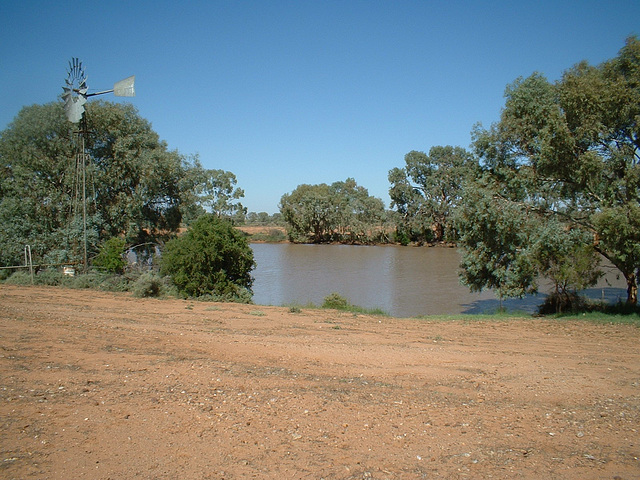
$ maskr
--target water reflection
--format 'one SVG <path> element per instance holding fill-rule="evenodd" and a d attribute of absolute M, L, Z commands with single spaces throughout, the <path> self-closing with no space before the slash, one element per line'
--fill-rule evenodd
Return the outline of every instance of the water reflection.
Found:
<path fill-rule="evenodd" d="M 492 292 L 470 293 L 468 288 L 460 285 L 457 273 L 460 257 L 458 250 L 447 248 L 423 248 L 388 246 L 365 247 L 359 246 L 332 245 L 252 244 L 257 265 L 254 273 L 254 303 L 266 305 L 311 304 L 320 305 L 326 296 L 334 291 L 346 297 L 354 304 L 369 308 L 379 308 L 394 316 L 407 317 L 426 315 L 468 313 L 483 313 L 497 310 L 500 303 Z M 625 297 L 624 284 L 611 275 L 589 294 L 597 299 L 606 293 L 608 298 Z M 544 298 L 543 294 L 519 300 L 510 299 L 503 302 L 503 306 L 511 310 L 519 310 L 533 313 Z"/>

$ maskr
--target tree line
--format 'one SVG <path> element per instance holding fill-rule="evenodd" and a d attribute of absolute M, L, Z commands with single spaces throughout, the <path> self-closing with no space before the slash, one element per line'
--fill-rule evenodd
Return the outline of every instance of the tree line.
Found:
<path fill-rule="evenodd" d="M 388 171 L 390 210 L 352 178 L 330 184 L 302 185 L 281 197 L 278 214 L 248 212 L 241 203 L 244 193 L 232 172 L 204 169 L 198 157 L 171 151 L 132 106 L 99 101 L 87 105 L 86 177 L 87 187 L 87 240 L 94 256 L 109 239 L 118 238 L 141 251 L 163 244 L 204 215 L 256 224 L 285 223 L 290 242 L 403 243 L 455 242 L 463 252 L 461 280 L 472 289 L 494 288 L 500 296 L 520 296 L 537 290 L 540 277 L 552 280 L 558 297 L 570 302 L 570 292 L 592 286 L 598 278 L 598 260 L 604 256 L 627 281 L 627 303 L 636 305 L 640 265 L 640 40 L 632 36 L 616 57 L 595 67 L 583 61 L 566 71 L 559 81 L 550 82 L 540 73 L 517 79 L 505 88 L 505 102 L 499 121 L 488 127 L 474 126 L 471 147 L 433 146 L 428 152 L 412 151 L 405 155 L 404 164 Z M 0 225 L 0 266 L 20 264 L 24 245 L 30 245 L 43 264 L 71 261 L 78 255 L 82 232 L 79 198 L 78 135 L 65 119 L 60 102 L 25 107 L 0 135 Z"/>

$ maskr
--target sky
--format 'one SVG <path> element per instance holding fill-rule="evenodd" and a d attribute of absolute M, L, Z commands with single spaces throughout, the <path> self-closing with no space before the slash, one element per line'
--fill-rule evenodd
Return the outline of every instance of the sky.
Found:
<path fill-rule="evenodd" d="M 281 197 L 301 184 L 331 183 L 351 178 L 389 206 L 387 173 L 393 168 L 404 166 L 404 155 L 412 150 L 428 152 L 435 145 L 471 146 L 471 129 L 479 122 L 486 127 L 499 120 L 507 84 L 538 71 L 552 81 L 560 79 L 563 72 L 584 59 L 595 65 L 616 56 L 629 35 L 640 35 L 640 0 L 579 1 L 553 0 L 525 1 L 296 0 L 128 1 L 94 2 L 7 0 L 0 2 L 0 131 L 6 129 L 23 106 L 59 101 L 71 57 L 78 57 L 83 64 L 91 93 L 112 88 L 114 82 L 135 74 L 136 97 L 126 99 L 103 94 L 102 100 L 131 102 L 170 148 L 186 156 L 197 155 L 205 168 L 232 171 L 245 194 L 242 203 L 249 211 L 275 213 Z"/>

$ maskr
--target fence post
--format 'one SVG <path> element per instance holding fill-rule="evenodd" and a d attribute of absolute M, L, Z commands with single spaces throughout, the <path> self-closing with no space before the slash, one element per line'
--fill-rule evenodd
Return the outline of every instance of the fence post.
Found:
<path fill-rule="evenodd" d="M 26 265 L 27 255 L 27 250 L 28 252 L 28 262 L 31 279 L 31 283 L 33 286 L 34 282 L 34 279 L 33 268 L 31 250 L 30 245 L 26 245 L 28 246 L 25 246 L 25 263 Z"/>

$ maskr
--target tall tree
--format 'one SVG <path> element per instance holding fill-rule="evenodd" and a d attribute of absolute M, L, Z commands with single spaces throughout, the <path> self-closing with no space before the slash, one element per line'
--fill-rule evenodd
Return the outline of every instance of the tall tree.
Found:
<path fill-rule="evenodd" d="M 179 227 L 183 210 L 193 197 L 189 192 L 194 186 L 184 179 L 191 165 L 176 151 L 169 151 L 165 142 L 161 141 L 147 120 L 140 117 L 133 106 L 96 101 L 88 103 L 86 113 L 88 131 L 86 149 L 89 159 L 86 165 L 89 248 L 94 251 L 101 239 L 122 236 L 130 245 L 164 238 Z M 24 107 L 7 129 L 0 133 L 0 168 L 3 174 L 0 180 L 0 215 L 7 234 L 0 236 L 1 261 L 5 264 L 15 264 L 21 260 L 20 252 L 23 245 L 30 244 L 37 257 L 70 261 L 81 230 L 78 226 L 79 171 L 75 160 L 79 145 L 74 126 L 67 121 L 60 102 Z"/>
<path fill-rule="evenodd" d="M 238 201 L 244 197 L 244 190 L 236 186 L 237 182 L 236 176 L 231 172 L 218 169 L 203 169 L 201 181 L 197 188 L 197 193 L 199 197 L 199 202 L 203 207 L 219 217 L 233 218 L 240 216 L 244 218 L 248 210 Z"/>
<path fill-rule="evenodd" d="M 383 201 L 369 195 L 367 189 L 357 185 L 354 179 L 349 178 L 343 182 L 336 182 L 330 185 L 324 184 L 310 185 L 306 184 L 300 185 L 289 194 L 283 195 L 280 202 L 280 212 L 289 226 L 289 236 L 292 241 L 318 243 L 332 241 L 352 243 L 370 243 L 381 230 L 380 226 L 385 214 Z"/>
<path fill-rule="evenodd" d="M 0 237 L 0 262 L 5 265 L 15 265 L 21 262 L 23 245 L 30 245 L 37 259 L 40 252 L 52 251 L 65 243 L 68 224 L 69 207 L 73 198 L 74 168 L 73 135 L 65 118 L 62 105 L 57 102 L 44 106 L 33 106 L 24 108 L 7 128 L 0 133 L 0 219 L 3 231 Z"/>
<path fill-rule="evenodd" d="M 617 57 L 596 67 L 583 62 L 565 72 L 561 80 L 551 83 L 538 73 L 517 80 L 506 89 L 506 102 L 499 123 L 488 130 L 478 129 L 475 133 L 475 147 L 491 180 L 494 200 L 502 205 L 517 205 L 528 217 L 551 218 L 562 223 L 566 234 L 579 229 L 579 237 L 617 267 L 627 282 L 627 303 L 636 304 L 640 271 L 640 41 L 636 38 L 629 38 Z M 471 253 L 470 245 L 465 243 L 464 247 Z"/>
<path fill-rule="evenodd" d="M 288 232 L 290 241 L 320 243 L 330 240 L 331 233 L 336 226 L 335 215 L 335 208 L 330 193 L 329 186 L 323 183 L 317 185 L 301 184 L 289 194 L 284 194 L 281 199 L 279 207 L 282 214 L 289 227 Z"/>
<path fill-rule="evenodd" d="M 328 188 L 336 206 L 336 229 L 340 236 L 339 241 L 353 243 L 368 243 L 376 236 L 376 232 L 381 232 L 385 214 L 384 204 L 381 199 L 370 196 L 366 188 L 358 185 L 353 178 L 348 178 L 344 181 L 335 182 Z"/>
<path fill-rule="evenodd" d="M 435 146 L 430 149 L 429 154 L 417 151 L 412 151 L 405 155 L 405 167 L 391 169 L 388 177 L 391 184 L 389 192 L 392 202 L 392 208 L 396 208 L 402 219 L 401 229 L 408 230 L 415 239 L 427 240 L 432 237 L 436 241 L 455 238 L 455 230 L 452 226 L 453 210 L 460 203 L 462 183 L 464 179 L 477 173 L 478 165 L 472 154 L 460 147 L 444 146 Z"/>

